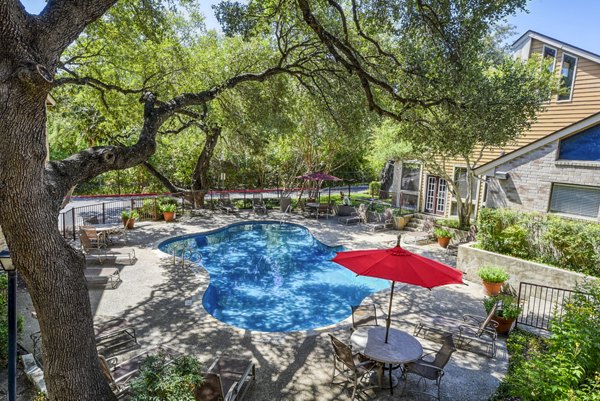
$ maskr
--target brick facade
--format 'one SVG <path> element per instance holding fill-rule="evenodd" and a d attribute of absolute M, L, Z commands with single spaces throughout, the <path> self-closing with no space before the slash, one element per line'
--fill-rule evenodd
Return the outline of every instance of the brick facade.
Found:
<path fill-rule="evenodd" d="M 486 207 L 506 207 L 523 210 L 547 212 L 549 207 L 552 183 L 557 183 L 592 186 L 600 187 L 600 162 L 585 162 L 557 160 L 558 140 L 548 144 L 509 161 L 496 167 L 495 171 L 508 173 L 507 179 L 500 179 L 493 177 L 488 177 L 488 190 L 486 202 Z"/>

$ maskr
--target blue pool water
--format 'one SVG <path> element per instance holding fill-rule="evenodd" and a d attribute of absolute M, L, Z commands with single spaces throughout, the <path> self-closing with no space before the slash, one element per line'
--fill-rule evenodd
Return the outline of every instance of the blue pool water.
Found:
<path fill-rule="evenodd" d="M 357 305 L 369 294 L 389 287 L 389 283 L 385 280 L 357 276 L 350 271 L 330 261 L 342 247 L 329 247 L 316 240 L 306 228 L 292 224 L 266 223 L 241 223 L 210 233 L 176 238 L 163 242 L 159 247 L 163 252 L 180 256 L 185 253 L 185 258 L 205 267 L 210 275 L 210 284 L 204 295 L 203 304 L 206 310 L 216 318 L 231 325 L 246 329 L 270 332 L 302 331 L 336 323 L 351 315 L 350 305 Z"/>

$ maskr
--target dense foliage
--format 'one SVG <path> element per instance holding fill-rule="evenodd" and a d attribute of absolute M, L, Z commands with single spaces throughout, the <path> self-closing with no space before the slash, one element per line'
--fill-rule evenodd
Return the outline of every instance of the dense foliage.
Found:
<path fill-rule="evenodd" d="M 477 222 L 477 239 L 481 248 L 489 251 L 552 265 L 565 269 L 590 275 L 600 277 L 600 224 L 570 220 L 551 215 L 521 212 L 509 209 L 495 209 L 485 208 L 480 210 Z"/>
<path fill-rule="evenodd" d="M 194 358 L 190 356 L 180 357 L 171 362 L 166 354 L 160 354 L 147 357 L 142 363 L 138 376 L 131 383 L 132 401 L 195 401 L 195 390 L 203 381 L 201 364 Z"/>
<path fill-rule="evenodd" d="M 561 319 L 554 320 L 551 326 L 551 337 L 545 340 L 520 331 L 513 332 L 507 341 L 510 357 L 508 374 L 491 400 L 496 401 L 520 400 L 525 401 L 600 401 L 600 326 L 600 280 L 584 285 L 580 289 L 589 295 L 577 295 L 565 304 L 565 312 Z"/>

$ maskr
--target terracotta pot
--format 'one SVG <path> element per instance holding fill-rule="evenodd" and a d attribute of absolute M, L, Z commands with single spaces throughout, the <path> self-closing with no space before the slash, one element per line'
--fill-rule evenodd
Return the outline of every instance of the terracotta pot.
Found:
<path fill-rule="evenodd" d="M 437 239 L 438 243 L 442 248 L 446 248 L 448 247 L 451 240 L 451 238 L 449 237 L 438 237 Z"/>
<path fill-rule="evenodd" d="M 503 282 L 498 283 L 494 283 L 485 281 L 483 281 L 484 294 L 489 296 L 498 295 L 500 292 L 502 288 L 503 284 Z"/>
<path fill-rule="evenodd" d="M 175 216 L 175 212 L 163 212 L 163 216 L 165 221 L 168 222 L 174 220 Z"/>
<path fill-rule="evenodd" d="M 499 325 L 498 325 L 497 329 L 496 329 L 498 333 L 503 334 L 508 333 L 511 329 L 513 324 L 516 319 L 506 319 L 502 317 L 495 315 L 494 314 L 493 320 L 497 321 Z"/>
<path fill-rule="evenodd" d="M 133 229 L 134 227 L 134 225 L 135 219 L 131 218 L 130 219 L 124 218 L 123 219 L 123 224 L 126 229 Z"/>

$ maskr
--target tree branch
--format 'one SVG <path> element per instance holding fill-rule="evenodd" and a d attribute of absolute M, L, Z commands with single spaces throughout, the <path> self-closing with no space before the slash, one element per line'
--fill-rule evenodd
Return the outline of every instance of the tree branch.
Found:
<path fill-rule="evenodd" d="M 58 64 L 59 58 L 63 51 L 79 36 L 86 26 L 102 16 L 118 0 L 80 0 L 76 1 L 68 0 L 49 0 L 46 6 L 38 18 L 35 25 L 36 37 L 36 47 L 44 55 L 46 65 L 50 70 L 54 71 Z"/>

